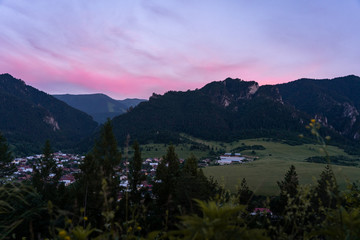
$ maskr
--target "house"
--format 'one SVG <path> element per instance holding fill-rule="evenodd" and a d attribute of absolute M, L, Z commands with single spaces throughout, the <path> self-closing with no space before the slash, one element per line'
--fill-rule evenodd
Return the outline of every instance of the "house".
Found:
<path fill-rule="evenodd" d="M 28 172 L 32 173 L 33 172 L 33 168 L 29 166 L 22 166 L 24 167 L 19 167 L 18 170 L 20 172 Z"/>
<path fill-rule="evenodd" d="M 75 180 L 74 176 L 70 174 L 66 174 L 68 175 L 65 175 L 60 178 L 60 182 L 62 182 L 66 185 L 64 186 L 67 186 L 73 183 Z"/>
<path fill-rule="evenodd" d="M 270 209 L 266 208 L 256 208 L 253 210 L 254 211 L 250 213 L 250 215 L 255 216 L 255 215 L 259 215 L 261 216 L 266 215 L 268 214 L 272 216 L 272 211 L 271 213 Z"/>
<path fill-rule="evenodd" d="M 217 161 L 218 164 L 222 165 L 236 163 L 242 163 L 245 159 L 245 157 L 242 157 L 240 153 L 235 153 L 234 155 L 230 153 L 225 153 L 225 154 L 220 156 L 220 160 Z"/>
<path fill-rule="evenodd" d="M 128 180 L 124 180 L 126 181 L 121 181 L 120 184 L 121 187 L 128 187 L 129 185 L 129 184 Z"/>

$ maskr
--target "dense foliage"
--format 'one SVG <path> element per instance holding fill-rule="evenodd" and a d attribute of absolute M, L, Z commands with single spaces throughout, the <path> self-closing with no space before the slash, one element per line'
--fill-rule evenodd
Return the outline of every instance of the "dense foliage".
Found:
<path fill-rule="evenodd" d="M 197 159 L 192 155 L 181 164 L 172 144 L 158 166 L 154 183 L 153 193 L 139 185 L 145 177 L 141 169 L 141 152 L 137 142 L 133 143 L 134 156 L 122 162 L 109 120 L 102 128 L 101 134 L 92 151 L 86 157 L 81 167 L 81 172 L 77 177 L 78 181 L 67 187 L 58 182 L 58 170 L 54 164 L 49 140 L 45 144 L 42 159 L 36 164 L 32 181 L 26 182 L 8 182 L 0 185 L 0 237 L 6 239 L 18 239 L 23 237 L 30 239 L 208 239 L 358 239 L 360 235 L 358 226 L 360 222 L 360 190 L 356 184 L 349 184 L 346 191 L 340 191 L 330 164 L 326 166 L 315 186 L 301 186 L 294 166 L 290 166 L 282 181 L 278 182 L 280 194 L 267 199 L 257 195 L 247 187 L 246 179 L 243 179 L 237 193 L 232 194 L 219 187 L 217 183 L 205 177 L 197 165 Z M 126 173 L 129 180 L 129 187 L 120 189 L 118 179 L 120 172 Z M 322 140 L 317 131 L 318 125 L 314 119 L 309 127 L 315 136 Z"/>
<path fill-rule="evenodd" d="M 258 86 L 257 82 L 248 82 L 229 78 L 223 81 L 213 82 L 208 84 L 202 88 L 192 91 L 180 92 L 170 91 L 163 95 L 153 95 L 148 102 L 141 103 L 136 108 L 130 107 L 125 114 L 114 118 L 113 122 L 115 135 L 118 142 L 124 142 L 129 133 L 141 143 L 179 143 L 192 141 L 183 137 L 183 133 L 205 140 L 232 141 L 241 139 L 263 137 L 275 139 L 285 139 L 288 144 L 295 145 L 310 141 L 307 133 L 301 140 L 297 137 L 311 116 L 316 116 L 317 120 L 322 122 L 325 127 L 320 130 L 323 135 L 330 135 L 332 139 L 330 144 L 335 144 L 343 148 L 347 153 L 354 154 L 359 153 L 360 125 L 359 117 L 360 107 L 360 101 L 357 93 L 360 88 L 360 78 L 355 76 L 348 76 L 331 80 L 321 80 L 301 79 L 293 82 L 277 85 Z M 99 132 L 92 134 L 96 127 L 96 123 L 92 121 L 90 116 L 71 107 L 51 96 L 27 85 L 20 80 L 15 79 L 8 74 L 1 74 L 0 79 L 0 113 L 2 117 L 0 121 L 0 129 L 7 138 L 17 153 L 27 154 L 41 151 L 41 146 L 47 138 L 51 141 L 55 149 L 64 149 L 73 148 L 80 140 L 81 144 L 76 149 L 86 152 L 90 149 L 95 139 L 99 137 Z M 78 103 L 78 107 L 87 111 L 105 111 L 112 114 L 110 118 L 125 108 L 117 106 L 118 102 L 107 99 L 104 95 L 94 95 L 103 99 L 102 101 L 95 100 L 90 96 L 81 100 L 73 100 Z M 68 95 L 67 98 L 75 98 Z"/>
<path fill-rule="evenodd" d="M 240 99 L 235 101 L 226 107 L 216 102 L 212 102 L 212 97 L 198 89 L 197 91 L 177 92 L 169 92 L 162 96 L 151 97 L 149 101 L 140 105 L 127 114 L 114 118 L 113 122 L 115 127 L 114 132 L 118 139 L 124 139 L 128 132 L 131 132 L 133 137 L 139 139 L 143 142 L 167 142 L 171 141 L 176 143 L 182 140 L 178 133 L 185 133 L 199 138 L 211 140 L 230 141 L 241 138 L 271 136 L 280 138 L 284 138 L 290 135 L 297 136 L 299 131 L 302 127 L 297 118 L 293 118 L 294 113 L 293 109 L 278 102 L 261 97 L 256 97 L 249 99 Z"/>
<path fill-rule="evenodd" d="M 7 142 L 4 136 L 3 136 L 0 131 L 0 183 L 6 180 L 6 178 L 10 177 L 16 170 L 16 168 L 14 164 L 12 162 L 13 158 L 12 153 L 11 153 Z"/>
<path fill-rule="evenodd" d="M 46 141 L 43 151 L 44 156 L 33 164 L 33 171 L 32 184 L 35 189 L 46 199 L 58 203 L 59 198 L 57 188 L 59 184 L 59 181 L 62 175 L 62 169 L 57 167 L 56 163 L 52 156 L 52 150 L 49 141 Z"/>
<path fill-rule="evenodd" d="M 341 156 L 329 156 L 329 159 L 331 163 L 335 165 L 348 166 L 358 166 L 360 162 L 360 159 L 355 159 L 340 155 Z M 304 160 L 308 162 L 319 163 L 327 163 L 328 161 L 327 159 L 321 156 L 314 156 L 312 157 L 307 158 Z"/>
<path fill-rule="evenodd" d="M 294 145 L 310 141 L 307 133 L 301 140 L 297 137 L 311 116 L 315 116 L 326 126 L 320 130 L 323 135 L 330 135 L 332 139 L 330 143 L 343 147 L 349 153 L 356 154 L 359 148 L 357 142 L 360 132 L 360 123 L 358 119 L 360 108 L 359 98 L 354 94 L 349 92 L 351 88 L 359 89 L 360 79 L 354 75 L 342 78 L 325 81 L 317 81 L 304 79 L 280 85 L 257 86 L 256 82 L 247 82 L 236 79 L 228 79 L 218 82 L 213 82 L 200 89 L 192 91 L 180 92 L 170 91 L 163 95 L 153 95 L 148 102 L 143 103 L 125 115 L 114 118 L 114 131 L 118 141 L 123 141 L 129 132 L 143 143 L 153 142 L 158 143 L 167 143 L 171 141 L 177 143 L 187 141 L 179 134 L 184 133 L 201 139 L 223 141 L 230 141 L 249 138 L 264 137 L 276 139 L 287 139 L 287 143 Z"/>
<path fill-rule="evenodd" d="M 296 107 L 296 108 L 313 116 L 317 116 L 318 120 L 327 126 L 331 126 L 339 132 L 348 137 L 355 138 L 359 130 L 360 122 L 358 118 L 360 106 L 360 98 L 358 93 L 360 90 L 360 78 L 356 76 L 352 75 L 350 76 L 337 78 L 330 80 L 324 80 L 302 79 L 285 84 L 278 85 L 279 90 L 284 102 L 288 103 Z"/>
<path fill-rule="evenodd" d="M 23 81 L 14 78 L 8 74 L 0 74 L 0 130 L 11 144 L 15 145 L 17 153 L 26 154 L 37 152 L 41 152 L 41 145 L 48 139 L 54 143 L 54 147 L 64 149 L 73 147 L 79 140 L 93 133 L 98 124 L 92 120 L 90 116 L 80 111 L 69 106 L 63 102 L 45 93 L 25 84 Z"/>

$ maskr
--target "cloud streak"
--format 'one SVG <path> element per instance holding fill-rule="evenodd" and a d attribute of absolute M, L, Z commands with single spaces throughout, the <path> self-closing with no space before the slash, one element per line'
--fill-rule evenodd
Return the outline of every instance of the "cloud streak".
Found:
<path fill-rule="evenodd" d="M 206 1 L 161 1 L 56 1 L 38 0 L 29 2 L 24 0 L 5 0 L 0 3 L 0 73 L 7 72 L 42 90 L 52 93 L 84 93 L 103 92 L 118 99 L 128 97 L 149 97 L 153 92 L 163 93 L 169 90 L 183 90 L 199 88 L 211 81 L 221 80 L 227 77 L 237 77 L 246 80 L 255 80 L 261 84 L 286 82 L 303 77 L 328 78 L 351 74 L 360 75 L 360 70 L 357 65 L 360 59 L 360 50 L 357 46 L 360 41 L 360 18 L 358 1 L 345 1 L 290 2 L 283 0 L 274 2 L 254 1 L 234 1 L 222 2 L 210 0 Z"/>

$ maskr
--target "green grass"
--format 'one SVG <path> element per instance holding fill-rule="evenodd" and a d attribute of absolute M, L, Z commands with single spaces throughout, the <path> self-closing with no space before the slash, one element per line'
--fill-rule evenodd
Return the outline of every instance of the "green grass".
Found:
<path fill-rule="evenodd" d="M 169 145 L 167 144 L 148 144 L 144 145 L 141 145 L 142 157 L 145 158 L 152 158 L 156 157 L 158 158 L 164 156 L 166 153 L 167 149 Z M 191 144 L 177 144 L 179 145 L 175 145 L 175 150 L 177 154 L 180 159 L 184 159 L 188 158 L 191 154 L 193 154 L 199 159 L 205 158 L 209 153 L 208 151 L 192 150 L 190 150 Z"/>
<path fill-rule="evenodd" d="M 325 164 L 308 163 L 303 161 L 307 158 L 313 156 L 324 156 L 324 152 L 321 150 L 321 146 L 313 144 L 307 144 L 295 146 L 291 146 L 286 144 L 265 141 L 257 139 L 243 140 L 233 144 L 233 146 L 243 143 L 247 145 L 261 145 L 265 147 L 265 150 L 255 150 L 256 154 L 260 160 L 244 164 L 224 166 L 218 166 L 208 167 L 204 169 L 205 175 L 214 177 L 222 185 L 234 192 L 242 179 L 245 177 L 250 188 L 258 194 L 267 195 L 274 195 L 278 193 L 277 181 L 281 181 L 289 168 L 293 163 L 299 176 L 300 184 L 316 184 L 316 178 L 319 178 L 320 174 L 325 167 Z M 345 187 L 347 179 L 352 182 L 360 180 L 360 168 L 356 167 L 332 166 L 337 178 L 338 183 L 341 187 Z M 341 155 L 349 157 L 357 157 L 346 154 L 343 150 L 333 146 L 327 146 L 327 152 L 331 155 Z M 250 150 L 241 152 L 245 155 L 252 155 Z"/>
<path fill-rule="evenodd" d="M 205 175 L 214 177 L 221 184 L 230 190 L 234 192 L 242 179 L 245 177 L 251 189 L 258 194 L 267 195 L 274 195 L 278 193 L 277 181 L 281 181 L 292 163 L 295 167 L 301 184 L 315 184 L 326 164 L 308 163 L 303 161 L 307 158 L 314 156 L 322 156 L 325 154 L 320 150 L 322 146 L 313 144 L 307 144 L 292 146 L 278 142 L 274 142 L 261 139 L 255 139 L 241 140 L 230 143 L 207 141 L 183 135 L 195 142 L 203 144 L 217 150 L 222 149 L 229 153 L 231 150 L 244 145 L 250 146 L 255 145 L 261 145 L 265 147 L 265 150 L 255 150 L 256 155 L 252 155 L 251 149 L 240 152 L 244 155 L 250 155 L 260 157 L 256 161 L 244 164 L 224 166 L 213 166 L 203 169 Z M 341 187 L 345 186 L 347 180 L 352 181 L 360 181 L 360 168 L 356 167 L 333 166 L 338 182 Z M 166 154 L 167 145 L 163 144 L 149 144 L 141 146 L 143 158 L 154 157 L 160 157 Z M 175 146 L 176 152 L 180 158 L 185 159 L 193 153 L 199 160 L 209 156 L 209 151 L 190 150 L 191 144 L 180 144 Z M 358 156 L 350 156 L 341 149 L 333 146 L 327 146 L 327 152 L 331 155 L 341 155 L 353 158 L 358 158 Z"/>
<path fill-rule="evenodd" d="M 276 142 L 265 141 L 257 139 L 250 140 L 246 140 L 240 141 L 248 145 L 261 145 L 265 147 L 265 150 L 255 150 L 257 156 L 264 160 L 272 160 L 295 161 L 303 161 L 307 158 L 313 156 L 323 156 L 325 152 L 321 151 L 321 145 L 310 144 L 306 144 L 294 146 L 289 145 Z M 351 156 L 346 153 L 341 149 L 337 147 L 333 146 L 327 146 L 327 152 L 331 155 L 341 155 L 346 156 L 351 158 Z M 248 150 L 241 152 L 246 155 L 252 152 Z"/>
<path fill-rule="evenodd" d="M 235 192 L 240 183 L 242 178 L 246 178 L 248 184 L 251 190 L 252 190 L 257 194 L 270 196 L 277 194 L 279 190 L 277 185 L 277 181 L 281 181 L 292 163 L 295 167 L 299 177 L 300 184 L 315 184 L 325 166 L 324 164 L 308 163 L 307 162 L 276 160 L 264 159 L 245 164 L 222 166 L 216 166 L 208 167 L 203 170 L 206 176 L 212 176 L 223 186 L 233 192 Z M 351 182 L 360 180 L 360 169 L 356 167 L 333 166 L 333 169 L 336 175 L 338 183 L 343 188 L 346 184 L 346 180 L 350 180 Z"/>
<path fill-rule="evenodd" d="M 272 160 L 272 159 L 288 161 L 304 161 L 306 158 L 314 156 L 320 156 L 324 154 L 320 150 L 321 146 L 313 144 L 307 144 L 292 146 L 278 142 L 273 142 L 260 139 L 256 139 L 240 140 L 235 142 L 227 143 L 207 141 L 187 136 L 185 136 L 195 142 L 203 144 L 212 148 L 216 151 L 222 149 L 226 152 L 229 152 L 233 149 L 240 147 L 244 144 L 248 146 L 257 145 L 261 145 L 265 147 L 265 150 L 255 150 L 255 155 L 261 159 L 265 159 Z M 174 146 L 179 158 L 187 159 L 186 158 L 193 154 L 199 159 L 204 158 L 209 156 L 209 151 L 190 150 L 191 144 L 179 144 Z M 151 157 L 160 157 L 166 154 L 167 144 L 147 144 L 141 146 L 142 150 L 142 155 L 144 158 Z M 351 158 L 352 157 L 337 147 L 329 146 L 327 148 L 329 155 L 343 155 Z M 244 155 L 252 155 L 251 150 L 247 150 L 240 152 Z"/>

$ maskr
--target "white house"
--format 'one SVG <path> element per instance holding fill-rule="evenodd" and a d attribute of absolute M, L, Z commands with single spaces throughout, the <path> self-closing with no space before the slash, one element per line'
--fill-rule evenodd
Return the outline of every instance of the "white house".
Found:
<path fill-rule="evenodd" d="M 221 165 L 235 163 L 242 163 L 245 159 L 245 157 L 241 157 L 241 155 L 240 153 L 236 153 L 233 155 L 230 153 L 225 153 L 225 154 L 220 156 L 220 160 L 216 161 Z"/>

